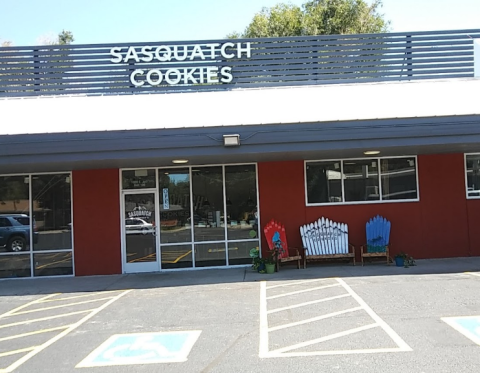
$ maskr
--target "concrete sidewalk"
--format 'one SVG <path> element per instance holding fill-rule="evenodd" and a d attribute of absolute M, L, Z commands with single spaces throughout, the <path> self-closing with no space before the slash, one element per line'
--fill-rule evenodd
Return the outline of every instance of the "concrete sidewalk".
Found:
<path fill-rule="evenodd" d="M 276 281 L 337 277 L 345 278 L 379 276 L 459 273 L 480 271 L 480 257 L 417 260 L 417 265 L 409 268 L 390 266 L 379 264 L 368 264 L 363 267 L 344 264 L 326 264 L 320 263 L 312 264 L 306 269 L 297 270 L 294 266 L 288 265 L 281 268 L 280 272 L 271 275 L 256 273 L 249 267 L 187 271 L 180 271 L 140 274 L 55 278 L 7 279 L 0 281 L 0 296 L 5 296 L 77 292 L 111 290 L 136 289 L 144 289 L 214 284 L 241 283 L 241 282 Z"/>

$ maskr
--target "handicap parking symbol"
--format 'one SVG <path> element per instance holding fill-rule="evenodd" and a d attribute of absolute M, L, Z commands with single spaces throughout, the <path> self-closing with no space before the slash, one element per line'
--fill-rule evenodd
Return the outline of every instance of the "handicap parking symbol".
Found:
<path fill-rule="evenodd" d="M 190 351 L 200 335 L 201 331 L 181 331 L 177 332 L 144 333 L 116 335 L 111 337 L 84 359 L 77 367 L 87 367 L 117 365 L 164 363 L 173 363 L 186 361 Z"/>
<path fill-rule="evenodd" d="M 480 316 L 469 316 L 467 317 L 450 317 L 442 318 L 442 320 L 480 346 Z"/>

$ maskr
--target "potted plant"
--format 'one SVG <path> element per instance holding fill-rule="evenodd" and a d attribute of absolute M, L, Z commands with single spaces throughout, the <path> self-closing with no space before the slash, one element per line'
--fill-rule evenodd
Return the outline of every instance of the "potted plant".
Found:
<path fill-rule="evenodd" d="M 408 268 L 409 266 L 413 266 L 415 265 L 415 261 L 412 256 L 409 255 L 403 252 L 399 252 L 401 253 L 396 254 L 394 258 L 396 266 L 399 267 L 403 267 Z"/>
<path fill-rule="evenodd" d="M 265 265 L 266 273 L 268 274 L 272 274 L 275 272 L 275 268 L 276 262 L 275 257 L 272 255 L 265 259 Z"/>
<path fill-rule="evenodd" d="M 258 247 L 250 249 L 250 254 L 249 254 L 252 259 L 252 269 L 261 273 L 265 272 L 265 260 L 264 258 L 260 258 L 260 253 Z"/>
<path fill-rule="evenodd" d="M 275 267 L 278 261 L 281 250 L 283 250 L 282 246 L 278 244 L 275 244 L 273 248 L 269 251 L 269 255 L 266 259 L 265 265 L 266 267 L 266 271 L 269 275 L 275 272 Z"/>

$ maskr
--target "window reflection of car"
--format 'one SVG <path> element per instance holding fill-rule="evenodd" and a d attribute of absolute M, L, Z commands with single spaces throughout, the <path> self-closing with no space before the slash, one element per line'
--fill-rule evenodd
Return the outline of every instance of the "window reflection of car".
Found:
<path fill-rule="evenodd" d="M 193 215 L 194 225 L 196 225 L 200 223 L 205 223 L 205 219 L 196 214 Z M 188 223 L 191 223 L 191 217 L 188 217 L 187 220 Z"/>
<path fill-rule="evenodd" d="M 125 226 L 126 234 L 143 234 L 154 233 L 154 228 L 153 224 L 149 223 L 142 219 L 138 218 L 129 218 L 125 220 Z"/>
<path fill-rule="evenodd" d="M 30 217 L 25 214 L 0 214 L 0 247 L 5 247 L 8 251 L 17 252 L 26 250 L 30 241 Z M 33 242 L 38 243 L 38 233 L 36 227 L 35 219 L 33 225 L 34 230 L 33 235 Z"/>

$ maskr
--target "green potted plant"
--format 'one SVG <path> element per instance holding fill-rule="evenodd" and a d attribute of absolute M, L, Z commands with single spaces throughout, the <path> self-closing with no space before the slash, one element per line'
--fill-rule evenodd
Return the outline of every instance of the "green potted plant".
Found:
<path fill-rule="evenodd" d="M 275 272 L 275 267 L 278 261 L 278 259 L 280 254 L 280 250 L 283 248 L 279 245 L 275 245 L 270 251 L 269 249 L 269 254 L 265 262 L 266 269 L 266 273 L 271 274 Z"/>
<path fill-rule="evenodd" d="M 276 262 L 275 257 L 272 255 L 265 259 L 265 265 L 266 273 L 268 274 L 272 274 L 275 272 L 275 268 Z"/>
<path fill-rule="evenodd" d="M 252 269 L 258 272 L 263 273 L 265 270 L 265 259 L 260 257 L 260 253 L 258 247 L 250 249 L 250 254 L 249 254 L 252 259 Z"/>
<path fill-rule="evenodd" d="M 398 267 L 402 267 L 409 268 L 407 267 L 412 266 L 416 265 L 414 260 L 413 257 L 403 252 L 399 252 L 401 253 L 396 254 L 394 258 L 396 266 Z"/>

